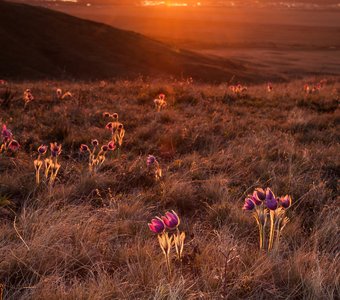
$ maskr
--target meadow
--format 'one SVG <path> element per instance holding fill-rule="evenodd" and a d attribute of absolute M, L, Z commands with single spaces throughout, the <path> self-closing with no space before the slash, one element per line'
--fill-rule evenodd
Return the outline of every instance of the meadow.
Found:
<path fill-rule="evenodd" d="M 87 83 L 50 81 L 11 83 L 0 88 L 1 108 L 1 123 L 6 125 L 20 145 L 19 151 L 4 151 L 0 158 L 0 279 L 4 299 L 335 299 L 339 294 L 339 215 L 338 194 L 339 172 L 339 78 L 330 78 L 318 93 L 308 94 L 303 91 L 304 83 L 315 84 L 320 78 L 274 84 L 269 93 L 265 84 L 251 86 L 241 94 L 232 93 L 226 84 L 216 85 L 200 84 L 190 81 L 153 81 L 143 80 Z M 250 214 L 242 210 L 244 199 L 257 187 L 269 187 L 278 195 L 291 194 L 292 204 L 286 212 L 290 220 L 283 233 L 278 251 L 271 253 L 259 250 L 256 224 Z M 149 220 L 172 210 L 176 211 L 181 220 L 180 228 L 186 235 L 182 261 L 172 260 L 172 273 L 169 277 L 155 234 L 148 229 Z M 79 151 L 82 144 L 90 145 L 92 139 L 98 139 L 100 145 L 110 142 L 112 134 L 105 127 L 109 120 L 104 112 L 118 113 L 120 122 L 124 124 L 125 134 L 120 153 L 109 152 L 97 173 L 88 172 L 88 157 Z M 36 185 L 34 161 L 38 156 L 37 147 L 55 142 L 62 145 L 58 160 L 60 168 L 54 184 L 43 181 Z M 147 166 L 148 155 L 154 155 L 162 171 L 161 178 L 155 178 Z M 158 113 L 152 102 L 161 92 L 166 96 L 167 106 Z M 25 105 L 21 95 L 28 87 L 35 98 Z M 62 99 L 56 94 L 57 88 L 71 92 Z"/>

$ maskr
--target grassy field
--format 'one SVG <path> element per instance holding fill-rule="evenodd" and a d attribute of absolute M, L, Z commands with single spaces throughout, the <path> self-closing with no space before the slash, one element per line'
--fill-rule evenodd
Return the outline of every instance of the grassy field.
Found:
<path fill-rule="evenodd" d="M 303 85 L 316 83 L 322 78 L 312 78 L 307 80 L 273 85 L 273 92 L 267 92 L 266 85 L 251 86 L 241 95 L 232 94 L 226 85 L 201 85 L 189 82 L 121 81 L 104 83 L 40 82 L 8 83 L 9 91 L 4 85 L 0 90 L 2 123 L 7 125 L 21 146 L 17 153 L 3 153 L 0 159 L 0 282 L 3 286 L 4 299 L 254 299 L 335 299 L 339 294 L 339 228 L 340 218 L 338 201 L 339 167 L 339 78 L 329 78 L 318 94 L 304 94 Z M 242 210 L 244 198 L 257 187 L 271 187 L 277 195 L 291 194 L 294 202 L 287 212 L 291 221 L 285 228 L 278 253 L 268 254 L 259 250 L 256 224 L 250 215 Z M 154 216 L 163 214 L 168 210 L 175 210 L 181 218 L 180 229 L 186 232 L 183 263 L 172 260 L 173 274 L 168 278 L 157 239 L 147 225 Z M 120 155 L 109 153 L 101 169 L 95 174 L 89 175 L 86 155 L 79 152 L 80 145 L 96 138 L 102 144 L 109 142 L 112 135 L 104 128 L 108 120 L 103 116 L 103 112 L 118 113 L 126 131 Z M 50 186 L 43 182 L 36 186 L 33 163 L 39 146 L 52 142 L 61 143 L 60 170 L 54 185 Z M 161 180 L 155 180 L 148 171 L 146 161 L 148 154 L 155 155 L 163 172 Z M 153 99 L 160 93 L 165 93 L 168 106 L 160 112 L 155 111 Z M 71 92 L 73 97 L 58 101 L 55 96 L 57 87 Z M 24 108 L 22 93 L 28 87 L 35 98 Z"/>

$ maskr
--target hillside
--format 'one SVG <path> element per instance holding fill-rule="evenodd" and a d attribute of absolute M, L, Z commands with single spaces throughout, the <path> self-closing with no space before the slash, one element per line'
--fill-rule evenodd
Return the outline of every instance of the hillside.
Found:
<path fill-rule="evenodd" d="M 142 75 L 165 76 L 193 76 L 194 78 L 213 81 L 223 81 L 234 75 L 241 79 L 249 79 L 250 70 L 246 70 L 241 64 L 237 64 L 227 60 L 207 57 L 171 47 L 136 33 L 117 29 L 106 25 L 81 19 L 40 7 L 0 1 L 0 38 L 1 42 L 0 53 L 0 77 L 22 79 L 56 78 L 100 79 L 110 77 L 120 77 Z"/>

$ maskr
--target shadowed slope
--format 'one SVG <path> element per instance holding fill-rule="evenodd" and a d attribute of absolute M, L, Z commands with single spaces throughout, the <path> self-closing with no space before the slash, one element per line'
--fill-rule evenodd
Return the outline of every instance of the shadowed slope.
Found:
<path fill-rule="evenodd" d="M 241 79 L 251 78 L 244 67 L 231 61 L 202 56 L 192 52 L 176 49 L 136 33 L 117 29 L 98 23 L 81 19 L 44 8 L 0 1 L 0 38 L 1 42 L 0 55 L 0 76 L 22 79 L 43 78 L 66 78 L 95 79 L 120 76 L 154 75 L 192 76 L 199 79 L 214 81 L 226 80 L 235 74 Z"/>

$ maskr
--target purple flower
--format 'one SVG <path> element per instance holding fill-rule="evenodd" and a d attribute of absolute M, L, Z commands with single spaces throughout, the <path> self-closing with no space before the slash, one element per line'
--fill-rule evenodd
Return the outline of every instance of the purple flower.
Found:
<path fill-rule="evenodd" d="M 166 212 L 165 216 L 163 216 L 161 217 L 165 225 L 168 229 L 174 229 L 178 227 L 180 223 L 180 220 L 177 214 L 172 210 L 171 212 Z"/>
<path fill-rule="evenodd" d="M 10 150 L 14 152 L 18 150 L 20 148 L 20 144 L 15 140 L 12 140 L 9 144 L 8 146 Z"/>
<path fill-rule="evenodd" d="M 156 161 L 156 160 L 155 156 L 151 155 L 149 155 L 147 159 L 147 166 L 149 167 L 155 163 Z"/>
<path fill-rule="evenodd" d="M 109 150 L 109 146 L 107 145 L 103 145 L 101 148 L 101 149 L 103 152 L 107 152 Z"/>
<path fill-rule="evenodd" d="M 91 144 L 95 147 L 99 145 L 99 143 L 97 139 L 93 139 L 91 142 Z"/>
<path fill-rule="evenodd" d="M 266 191 L 266 196 L 265 203 L 268 209 L 269 208 L 271 210 L 276 210 L 278 206 L 278 201 L 275 197 L 274 193 L 272 192 L 270 188 L 267 188 Z"/>
<path fill-rule="evenodd" d="M 256 194 L 256 192 L 254 192 L 253 195 L 248 195 L 248 198 L 252 200 L 255 204 L 257 206 L 261 205 L 262 203 L 262 202 L 258 197 Z"/>
<path fill-rule="evenodd" d="M 290 207 L 292 202 L 292 200 L 291 196 L 287 195 L 283 197 L 280 197 L 279 201 L 282 207 L 286 209 Z"/>
<path fill-rule="evenodd" d="M 51 153 L 53 157 L 57 157 L 59 154 L 60 156 L 61 150 L 62 145 L 58 145 L 55 141 L 55 143 L 50 143 L 50 147 Z"/>
<path fill-rule="evenodd" d="M 107 129 L 112 130 L 113 126 L 112 122 L 111 122 L 107 123 L 108 124 L 104 127 Z"/>
<path fill-rule="evenodd" d="M 256 188 L 253 194 L 253 196 L 257 198 L 258 200 L 263 201 L 265 200 L 266 196 L 266 192 L 261 188 Z"/>
<path fill-rule="evenodd" d="M 41 145 L 40 147 L 39 145 L 38 152 L 41 156 L 42 155 L 46 154 L 48 147 L 45 145 Z"/>
<path fill-rule="evenodd" d="M 165 231 L 165 225 L 161 218 L 155 217 L 157 218 L 152 219 L 150 224 L 149 222 L 148 225 L 151 231 L 153 231 L 155 233 L 159 234 Z"/>
<path fill-rule="evenodd" d="M 7 142 L 12 139 L 13 135 L 11 131 L 8 128 L 7 130 L 7 126 L 4 124 L 3 123 L 2 132 L 2 137 L 4 142 Z"/>
<path fill-rule="evenodd" d="M 116 146 L 114 142 L 115 141 L 110 141 L 107 146 L 108 146 L 108 150 L 113 151 L 115 150 Z"/>
<path fill-rule="evenodd" d="M 80 149 L 81 152 L 84 152 L 89 151 L 89 147 L 85 144 L 81 144 Z"/>
<path fill-rule="evenodd" d="M 243 208 L 243 210 L 250 211 L 254 209 L 255 208 L 255 204 L 252 199 L 248 198 L 246 198 L 245 201 Z"/>

